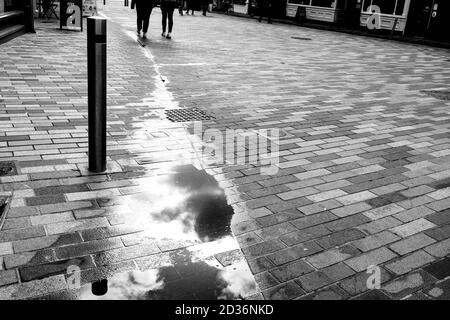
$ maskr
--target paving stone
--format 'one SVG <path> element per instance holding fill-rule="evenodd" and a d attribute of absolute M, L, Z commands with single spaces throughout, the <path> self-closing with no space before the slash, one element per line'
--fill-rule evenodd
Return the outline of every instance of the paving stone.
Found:
<path fill-rule="evenodd" d="M 401 299 L 432 284 L 436 282 L 436 278 L 432 277 L 429 273 L 420 270 L 417 272 L 406 275 L 384 284 L 381 289 L 387 294 L 395 299 Z"/>
<path fill-rule="evenodd" d="M 85 269 L 94 268 L 95 264 L 90 256 L 87 256 L 74 259 L 59 261 L 47 264 L 37 265 L 38 266 L 21 267 L 19 270 L 22 281 L 29 281 L 46 277 L 53 275 L 62 274 L 68 273 L 68 268 L 72 266 L 76 266 L 81 269 Z"/>
<path fill-rule="evenodd" d="M 255 280 L 260 290 L 265 290 L 269 288 L 273 287 L 279 284 L 279 281 L 274 278 L 269 272 L 265 272 L 255 275 Z"/>
<path fill-rule="evenodd" d="M 336 219 L 336 216 L 328 212 L 322 212 L 320 213 L 300 218 L 296 220 L 290 222 L 298 229 L 303 229 L 328 222 Z"/>
<path fill-rule="evenodd" d="M 71 222 L 65 222 L 50 224 L 45 226 L 47 231 L 48 235 L 53 235 L 57 234 L 66 233 L 101 227 L 109 227 L 110 225 L 107 219 L 103 217 L 99 218 L 95 218 L 77 221 Z"/>
<path fill-rule="evenodd" d="M 324 273 L 320 271 L 316 271 L 299 277 L 296 281 L 306 292 L 310 292 L 316 290 L 320 288 L 328 285 L 332 283 L 333 281 Z"/>
<path fill-rule="evenodd" d="M 305 215 L 311 215 L 322 212 L 331 210 L 342 206 L 342 204 L 335 200 L 333 199 L 329 199 L 331 200 L 328 200 L 311 204 L 297 208 L 297 209 Z"/>
<path fill-rule="evenodd" d="M 45 232 L 44 228 L 41 226 L 36 226 L 34 227 L 14 230 L 0 231 L 0 242 L 13 241 L 32 238 L 44 236 L 46 235 Z"/>
<path fill-rule="evenodd" d="M 395 235 L 388 231 L 382 231 L 382 232 L 351 242 L 351 244 L 360 250 L 364 252 L 370 251 L 401 239 L 401 238 Z"/>
<path fill-rule="evenodd" d="M 302 295 L 305 293 L 300 287 L 299 285 L 294 282 L 288 282 L 283 284 L 267 290 L 262 292 L 265 299 L 270 300 L 289 300 Z"/>
<path fill-rule="evenodd" d="M 304 274 L 309 273 L 314 271 L 314 269 L 309 265 L 303 261 L 299 260 L 292 263 L 287 264 L 278 268 L 270 270 L 270 273 L 276 277 L 280 282 L 285 282 L 296 278 Z"/>
<path fill-rule="evenodd" d="M 278 194 L 279 197 L 284 200 L 289 200 L 297 198 L 304 197 L 318 192 L 319 191 L 311 187 L 306 187 L 308 188 L 299 189 L 281 193 Z"/>
<path fill-rule="evenodd" d="M 369 204 L 362 202 L 360 203 L 355 203 L 331 210 L 332 213 L 339 217 L 344 217 L 356 214 L 364 211 L 369 210 L 372 208 Z"/>
<path fill-rule="evenodd" d="M 144 228 L 126 225 L 116 225 L 118 226 L 107 227 L 93 228 L 80 231 L 82 237 L 85 241 L 89 241 L 102 239 L 124 235 L 135 233 L 139 232 L 144 230 Z"/>
<path fill-rule="evenodd" d="M 261 258 L 251 259 L 253 260 L 248 260 L 248 264 L 251 270 L 254 274 L 260 273 L 261 271 L 265 271 L 275 266 L 273 262 L 272 262 L 266 257 L 259 257 Z"/>
<path fill-rule="evenodd" d="M 26 206 L 28 207 L 13 207 L 9 209 L 8 213 L 8 217 L 12 218 L 16 218 L 20 217 L 36 215 L 38 214 L 38 210 L 37 207 L 32 207 Z"/>
<path fill-rule="evenodd" d="M 365 292 L 369 290 L 368 284 L 369 278 L 372 274 L 366 272 L 362 272 L 345 279 L 339 283 L 339 286 L 347 292 L 352 296 L 355 296 L 361 293 Z M 392 275 L 388 272 L 382 268 L 380 270 L 380 285 L 392 279 Z"/>
<path fill-rule="evenodd" d="M 14 218 L 10 219 L 8 218 L 4 220 L 4 222 L 2 230 L 8 230 L 24 228 L 31 227 L 31 222 L 29 217 L 22 217 L 18 218 Z"/>
<path fill-rule="evenodd" d="M 68 234 L 64 234 L 60 235 L 48 236 L 17 241 L 13 242 L 14 253 L 19 253 L 29 251 L 33 251 L 47 248 L 56 247 L 82 242 L 81 236 L 77 233 L 72 233 Z"/>
<path fill-rule="evenodd" d="M 74 244 L 61 247 L 55 249 L 58 259 L 69 259 L 84 256 L 92 253 L 109 250 L 117 248 L 123 247 L 123 244 L 120 238 L 110 238 L 108 239 L 96 240 L 92 241 Z"/>
<path fill-rule="evenodd" d="M 270 254 L 267 257 L 276 265 L 281 265 L 285 263 L 293 261 L 297 259 L 312 255 L 323 250 L 321 247 L 315 243 L 311 241 L 312 242 L 307 242 L 299 244 L 295 246 L 280 250 Z"/>
<path fill-rule="evenodd" d="M 9 255 L 7 254 L 12 254 L 13 252 L 12 244 L 9 242 L 2 242 L 4 243 L 0 243 L 0 256 Z"/>
<path fill-rule="evenodd" d="M 281 241 L 275 240 L 270 240 L 252 245 L 248 247 L 242 248 L 243 251 L 246 256 L 257 257 L 262 255 L 266 255 L 273 252 L 277 251 L 286 247 Z"/>
<path fill-rule="evenodd" d="M 330 234 L 330 231 L 321 225 L 316 226 L 292 232 L 281 236 L 280 235 L 279 239 L 289 246 L 291 246 L 307 241 L 321 237 Z"/>
<path fill-rule="evenodd" d="M 17 283 L 19 279 L 18 279 L 16 270 L 14 269 L 12 270 L 0 270 L 0 287 L 12 284 Z"/>
<path fill-rule="evenodd" d="M 258 236 L 264 240 L 268 240 L 271 239 L 276 238 L 284 234 L 298 230 L 294 227 L 294 226 L 287 222 L 264 228 L 257 230 L 255 230 L 255 232 Z"/>
<path fill-rule="evenodd" d="M 357 229 L 347 229 L 345 230 L 339 231 L 331 234 L 327 236 L 316 240 L 316 244 L 317 242 L 322 248 L 327 249 L 334 247 L 336 247 L 351 241 L 354 240 L 362 238 L 366 235 L 365 234 Z"/>
<path fill-rule="evenodd" d="M 353 228 L 368 222 L 370 221 L 370 219 L 361 214 L 358 214 L 343 218 L 342 218 L 338 220 L 329 222 L 324 225 L 325 227 L 331 231 L 335 232 L 347 229 Z"/>
<path fill-rule="evenodd" d="M 72 202 L 66 202 L 48 205 L 43 205 L 39 206 L 39 211 L 43 214 L 48 214 L 52 213 L 63 212 L 79 209 L 86 208 L 90 208 L 94 206 L 94 204 L 90 201 L 76 201 Z"/>
<path fill-rule="evenodd" d="M 436 226 L 432 223 L 428 221 L 423 218 L 416 220 L 390 229 L 392 232 L 404 238 L 412 235 L 426 230 L 434 227 Z"/>
<path fill-rule="evenodd" d="M 72 221 L 74 220 L 74 216 L 73 216 L 72 212 L 64 212 L 60 213 L 56 213 L 43 215 L 38 215 L 30 217 L 31 223 L 33 225 L 42 225 L 61 222 Z"/>
<path fill-rule="evenodd" d="M 304 296 L 299 299 L 301 300 L 344 300 L 348 298 L 348 293 L 347 293 L 336 285 L 333 285 L 328 287 L 309 294 Z"/>
<path fill-rule="evenodd" d="M 26 252 L 18 254 L 11 254 L 13 255 L 4 256 L 4 262 L 7 269 L 11 269 L 20 266 L 31 265 L 35 265 L 47 263 L 55 261 L 56 257 L 54 252 L 51 248 L 38 251 L 30 252 Z"/>
<path fill-rule="evenodd" d="M 24 299 L 42 295 L 67 289 L 67 284 L 63 275 L 60 275 L 38 280 L 2 287 L 0 289 L 0 300 Z"/>
<path fill-rule="evenodd" d="M 248 213 L 249 216 L 253 218 L 258 218 L 270 215 L 272 215 L 272 212 L 266 208 L 261 208 L 254 210 L 250 210 Z"/>
<path fill-rule="evenodd" d="M 372 300 L 370 301 L 379 300 L 392 300 L 390 297 L 381 291 L 379 290 L 370 290 L 355 297 L 350 300 Z"/>
<path fill-rule="evenodd" d="M 424 206 L 420 206 L 407 210 L 403 211 L 397 214 L 393 215 L 393 217 L 403 222 L 408 222 L 422 218 L 434 213 L 434 211 Z"/>
<path fill-rule="evenodd" d="M 343 263 L 339 263 L 325 268 L 321 270 L 324 274 L 334 282 L 336 282 L 351 276 L 352 275 L 356 273 L 353 270 Z"/>
<path fill-rule="evenodd" d="M 432 297 L 436 300 L 441 300 L 448 301 L 450 298 L 450 279 L 448 279 L 444 281 L 434 285 L 431 289 L 426 291 L 427 295 Z"/>
<path fill-rule="evenodd" d="M 433 276 L 438 279 L 441 280 L 450 276 L 450 257 L 432 263 L 423 269 Z"/>
<path fill-rule="evenodd" d="M 340 197 L 347 194 L 347 193 L 339 189 L 334 189 L 336 190 L 332 190 L 314 194 L 306 196 L 306 198 L 314 202 L 318 202 L 325 201 L 331 199 Z"/>
<path fill-rule="evenodd" d="M 395 204 L 390 204 L 385 206 L 373 209 L 369 211 L 364 212 L 363 215 L 373 220 L 381 219 L 382 218 L 393 215 L 400 212 L 404 210 L 403 208 Z"/>
<path fill-rule="evenodd" d="M 369 234 L 375 234 L 385 230 L 388 229 L 401 225 L 402 223 L 398 220 L 392 217 L 385 217 L 387 218 L 382 218 L 378 220 L 359 226 L 357 228 Z"/>
<path fill-rule="evenodd" d="M 123 248 L 118 244 L 113 243 L 110 249 L 94 250 L 99 253 L 93 254 L 94 261 L 97 266 L 105 266 L 124 261 L 139 258 L 146 256 L 152 255 L 160 252 L 158 246 L 154 243 L 146 243 L 130 247 Z"/>
<path fill-rule="evenodd" d="M 450 238 L 450 225 L 445 225 L 440 227 L 427 230 L 424 233 L 436 240 L 439 241 L 449 238 Z"/>
<path fill-rule="evenodd" d="M 422 250 L 417 251 L 394 262 L 386 265 L 386 268 L 398 275 L 402 275 L 412 271 L 423 266 L 432 262 L 435 260 L 432 256 Z"/>
<path fill-rule="evenodd" d="M 26 198 L 26 205 L 31 206 L 37 206 L 50 204 L 54 204 L 64 202 L 66 201 L 64 195 L 60 194 L 56 195 L 52 195 L 35 197 Z"/>
<path fill-rule="evenodd" d="M 450 198 L 446 198 L 438 201 L 432 202 L 427 204 L 427 208 L 428 207 L 436 211 L 442 211 L 450 208 Z"/>
<path fill-rule="evenodd" d="M 412 252 L 427 246 L 435 242 L 435 240 L 429 237 L 422 233 L 420 233 L 399 241 L 389 246 L 390 249 L 399 254 L 402 255 Z"/>
<path fill-rule="evenodd" d="M 384 247 L 382 247 L 347 260 L 345 262 L 349 267 L 358 272 L 366 270 L 371 266 L 376 266 L 386 262 L 398 256 L 388 249 Z"/>
<path fill-rule="evenodd" d="M 427 220 L 437 225 L 449 224 L 450 222 L 450 210 L 445 210 L 443 211 L 431 214 L 426 217 L 426 221 Z"/>
<path fill-rule="evenodd" d="M 321 269 L 346 260 L 359 253 L 358 250 L 351 246 L 346 245 L 339 248 L 335 248 L 330 250 L 325 251 L 307 258 L 306 257 L 306 261 L 318 269 Z"/>
<path fill-rule="evenodd" d="M 435 257 L 444 257 L 448 255 L 450 255 L 450 239 L 446 239 L 446 240 L 441 241 L 426 247 L 426 248 L 423 249 L 428 253 Z"/>

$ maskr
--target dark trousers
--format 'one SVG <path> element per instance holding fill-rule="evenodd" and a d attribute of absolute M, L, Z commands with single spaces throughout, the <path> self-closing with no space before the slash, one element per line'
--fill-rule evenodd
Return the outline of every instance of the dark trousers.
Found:
<path fill-rule="evenodd" d="M 147 6 L 149 5 L 144 6 L 137 4 L 136 3 L 137 21 L 137 29 L 138 31 L 143 30 L 144 34 L 148 31 L 149 23 L 150 16 L 152 11 L 152 6 Z"/>
<path fill-rule="evenodd" d="M 186 0 L 186 11 L 188 14 L 191 9 L 193 15 L 194 12 L 194 4 L 195 6 L 194 0 Z"/>
<path fill-rule="evenodd" d="M 259 22 L 261 22 L 264 16 L 268 18 L 268 23 L 271 23 L 271 14 L 272 9 L 270 5 L 263 5 L 260 9 L 261 11 L 259 19 Z"/>
<path fill-rule="evenodd" d="M 206 13 L 208 9 L 209 4 L 209 0 L 202 0 L 201 5 L 202 7 L 203 15 L 206 15 Z"/>
<path fill-rule="evenodd" d="M 175 9 L 176 3 L 174 2 L 165 2 L 167 3 L 161 4 L 162 22 L 162 29 L 165 34 L 166 30 L 167 22 L 168 20 L 168 32 L 170 33 L 172 32 L 173 24 L 173 14 Z"/>

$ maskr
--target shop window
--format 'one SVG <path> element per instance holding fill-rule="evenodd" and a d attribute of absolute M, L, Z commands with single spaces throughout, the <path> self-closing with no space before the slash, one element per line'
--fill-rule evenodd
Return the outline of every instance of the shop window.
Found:
<path fill-rule="evenodd" d="M 397 15 L 403 15 L 405 4 L 405 0 L 365 0 L 363 4 L 364 12 L 368 12 L 371 5 L 375 5 L 379 7 L 381 11 L 382 14 Z"/>
<path fill-rule="evenodd" d="M 306 5 L 310 5 L 311 4 L 311 0 L 289 0 L 289 3 L 294 4 Z"/>
<path fill-rule="evenodd" d="M 402 16 L 404 13 L 405 2 L 407 1 L 403 0 L 397 0 L 396 11 L 395 9 L 395 14 L 398 15 Z"/>
<path fill-rule="evenodd" d="M 336 0 L 312 0 L 312 6 L 325 7 L 330 8 L 334 8 Z"/>

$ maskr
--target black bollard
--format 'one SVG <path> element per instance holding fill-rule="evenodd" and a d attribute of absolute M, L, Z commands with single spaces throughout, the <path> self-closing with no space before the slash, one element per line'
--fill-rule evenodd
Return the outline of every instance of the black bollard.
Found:
<path fill-rule="evenodd" d="M 124 6 L 127 6 L 125 7 L 129 6 L 129 0 L 124 0 Z"/>
<path fill-rule="evenodd" d="M 108 290 L 108 281 L 107 279 L 103 279 L 92 283 L 91 286 L 91 290 L 92 294 L 98 296 L 102 296 L 106 294 Z"/>
<path fill-rule="evenodd" d="M 99 17 L 90 17 L 87 19 L 88 33 L 87 39 L 88 53 L 88 144 L 89 170 L 93 172 L 102 172 L 106 170 L 106 123 L 107 119 L 106 114 L 106 89 L 107 75 L 106 77 L 107 62 L 106 49 L 107 51 L 106 38 L 106 19 Z"/>
<path fill-rule="evenodd" d="M 34 9 L 33 0 L 26 0 L 25 2 L 25 6 L 24 10 L 25 14 L 25 23 L 27 32 L 35 33 L 34 22 Z"/>

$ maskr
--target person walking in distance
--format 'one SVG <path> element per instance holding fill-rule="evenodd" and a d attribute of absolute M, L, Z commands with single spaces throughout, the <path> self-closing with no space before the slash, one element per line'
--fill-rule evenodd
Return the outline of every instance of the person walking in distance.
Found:
<path fill-rule="evenodd" d="M 202 12 L 203 16 L 207 16 L 206 15 L 207 10 L 208 12 L 209 0 L 200 0 L 201 2 L 202 9 L 203 13 Z"/>
<path fill-rule="evenodd" d="M 178 1 L 179 5 L 178 10 L 180 15 L 183 16 L 184 4 L 185 6 L 185 0 L 180 0 Z"/>
<path fill-rule="evenodd" d="M 192 15 L 194 15 L 194 12 L 195 0 L 186 0 L 186 14 L 189 15 L 189 11 L 191 11 Z"/>
<path fill-rule="evenodd" d="M 272 9 L 272 0 L 259 0 L 259 7 L 261 11 L 260 14 L 258 21 L 261 22 L 263 17 L 266 16 L 268 19 L 268 23 L 270 24 L 272 23 L 271 19 Z"/>
<path fill-rule="evenodd" d="M 171 39 L 171 35 L 173 27 L 173 14 L 177 4 L 176 0 L 161 0 L 162 25 L 162 36 L 168 38 L 166 39 Z M 166 35 L 167 23 L 168 21 L 168 31 Z"/>
<path fill-rule="evenodd" d="M 131 3 L 131 9 L 132 9 L 136 8 L 137 18 L 137 35 L 140 36 L 141 34 L 141 30 L 143 31 L 143 35 L 141 36 L 145 39 L 147 37 L 147 33 L 149 25 L 150 16 L 153 8 L 153 0 L 132 0 Z"/>

